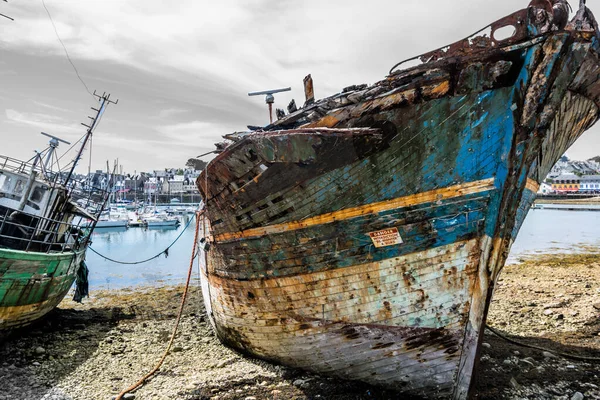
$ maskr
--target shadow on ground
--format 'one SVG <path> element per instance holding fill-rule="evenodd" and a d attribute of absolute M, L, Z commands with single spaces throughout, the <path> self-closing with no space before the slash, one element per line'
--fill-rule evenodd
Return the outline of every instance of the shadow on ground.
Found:
<path fill-rule="evenodd" d="M 9 399 L 40 399 L 64 376 L 68 375 L 92 355 L 111 328 L 117 325 L 119 321 L 135 318 L 135 314 L 130 310 L 119 307 L 107 307 L 82 310 L 66 309 L 56 309 L 40 320 L 29 326 L 12 332 L 0 342 L 0 381 L 3 387 L 3 392 L 9 394 Z"/>

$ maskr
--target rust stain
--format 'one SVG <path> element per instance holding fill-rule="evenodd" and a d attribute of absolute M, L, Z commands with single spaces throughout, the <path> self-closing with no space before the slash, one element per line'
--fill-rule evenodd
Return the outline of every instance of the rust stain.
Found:
<path fill-rule="evenodd" d="M 214 321 L 220 336 L 234 347 L 287 365 L 388 386 L 428 398 L 469 398 L 485 321 L 495 282 L 543 175 L 578 136 L 598 119 L 600 100 L 600 63 L 594 46 L 596 23 L 584 4 L 569 23 L 567 3 L 562 0 L 535 0 L 529 6 L 487 26 L 487 30 L 421 56 L 422 65 L 400 71 L 393 69 L 386 79 L 373 85 L 354 85 L 331 97 L 315 101 L 312 81 L 306 81 L 307 104 L 257 132 L 230 136 L 232 143 L 212 162 L 197 182 L 205 199 L 214 234 L 206 279 Z M 402 240 L 386 241 L 377 248 L 367 235 L 371 232 L 387 232 L 396 229 Z M 503 37 L 501 31 L 513 27 L 514 34 Z"/>

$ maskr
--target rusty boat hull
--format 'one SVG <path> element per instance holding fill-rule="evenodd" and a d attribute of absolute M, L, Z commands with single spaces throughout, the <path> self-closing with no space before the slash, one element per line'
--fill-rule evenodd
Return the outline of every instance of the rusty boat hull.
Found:
<path fill-rule="evenodd" d="M 354 86 L 337 95 L 311 103 L 259 131 L 226 136 L 233 141 L 210 163 L 197 182 L 205 202 L 206 262 L 202 270 L 203 293 L 210 319 L 220 340 L 238 350 L 274 362 L 347 379 L 358 380 L 426 398 L 468 398 L 494 285 L 541 181 L 568 147 L 598 119 L 600 92 L 598 30 L 590 11 L 583 5 L 569 24 L 562 13 L 566 3 L 540 1 L 490 26 L 493 32 L 508 24 L 516 27 L 514 36 L 504 41 L 477 36 L 423 56 L 421 66 L 390 74 L 385 80 L 368 87 Z"/>

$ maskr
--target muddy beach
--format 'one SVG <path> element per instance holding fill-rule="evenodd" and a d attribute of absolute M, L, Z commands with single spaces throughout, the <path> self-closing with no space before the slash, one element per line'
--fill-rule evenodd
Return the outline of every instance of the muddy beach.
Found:
<path fill-rule="evenodd" d="M 600 357 L 600 254 L 589 253 L 578 255 L 545 255 L 521 260 L 520 264 L 506 267 L 501 275 L 488 319 L 489 325 L 516 341 L 548 349 L 543 351 L 510 343 L 487 331 L 483 346 L 475 399 L 600 399 L 600 363 L 562 357 L 560 353 L 584 357 Z M 38 400 L 111 399 L 150 370 L 160 358 L 167 344 L 183 291 L 182 287 L 165 287 L 94 291 L 81 305 L 67 299 L 49 316 L 35 325 L 17 333 L 0 345 L 0 400 Z M 207 320 L 198 287 L 194 285 L 191 290 L 179 331 L 169 356 L 158 374 L 127 398 L 148 399 L 395 399 L 400 395 L 370 386 L 314 375 L 243 356 L 222 345 L 214 335 Z"/>

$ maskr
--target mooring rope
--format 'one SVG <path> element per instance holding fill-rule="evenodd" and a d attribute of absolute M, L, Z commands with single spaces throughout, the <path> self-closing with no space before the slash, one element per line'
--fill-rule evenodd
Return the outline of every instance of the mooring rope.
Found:
<path fill-rule="evenodd" d="M 187 224 L 182 231 L 172 243 L 164 250 L 154 256 L 147 259 L 141 261 L 131 262 L 127 262 L 115 260 L 102 254 L 98 252 L 90 246 L 87 247 L 96 254 L 101 257 L 108 261 L 119 264 L 126 265 L 135 265 L 145 263 L 155 259 L 164 254 L 168 257 L 168 252 L 171 247 L 181 238 L 183 234 L 191 224 L 191 223 L 197 216 L 195 213 L 194 216 L 189 220 Z"/>
<path fill-rule="evenodd" d="M 528 344 L 512 339 L 501 333 L 497 330 L 493 328 L 486 324 L 486 328 L 499 337 L 504 340 L 510 343 L 523 347 L 530 348 L 542 351 L 546 351 L 567 358 L 580 361 L 600 362 L 600 357 L 593 357 L 579 356 L 572 354 L 562 352 L 538 346 Z"/>
<path fill-rule="evenodd" d="M 198 253 L 197 241 L 199 232 L 200 220 L 199 216 L 203 213 L 199 211 L 195 215 L 197 220 L 191 256 L 186 283 L 182 297 L 180 307 L 171 337 L 167 347 L 162 357 L 154 369 L 147 374 L 136 383 L 119 393 L 115 400 L 121 400 L 124 395 L 136 389 L 144 384 L 146 380 L 155 374 L 159 369 L 168 355 L 175 338 L 184 308 L 192 275 L 194 260 Z"/>

